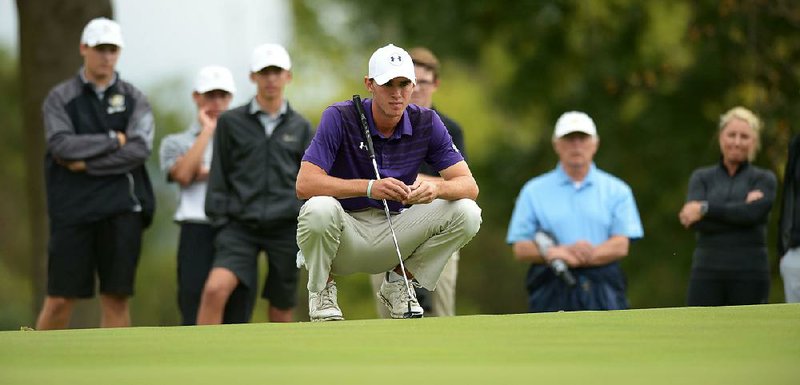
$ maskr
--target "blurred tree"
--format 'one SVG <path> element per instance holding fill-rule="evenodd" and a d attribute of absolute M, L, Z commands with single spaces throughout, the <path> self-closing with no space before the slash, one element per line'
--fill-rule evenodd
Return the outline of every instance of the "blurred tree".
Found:
<path fill-rule="evenodd" d="M 30 240 L 28 253 L 27 268 L 33 288 L 33 315 L 37 312 L 45 292 L 45 267 L 48 232 L 43 183 L 44 133 L 41 111 L 42 102 L 51 88 L 59 82 L 75 74 L 82 62 L 78 49 L 82 29 L 89 20 L 101 16 L 112 17 L 111 0 L 41 0 L 35 1 L 17 0 L 20 48 L 19 64 L 22 103 L 26 177 L 25 188 L 28 206 L 27 216 Z"/>

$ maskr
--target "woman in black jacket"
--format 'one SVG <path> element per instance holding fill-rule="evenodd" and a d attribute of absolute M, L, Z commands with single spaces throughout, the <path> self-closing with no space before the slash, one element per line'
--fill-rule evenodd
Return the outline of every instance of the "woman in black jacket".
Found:
<path fill-rule="evenodd" d="M 750 164 L 759 149 L 760 122 L 755 114 L 743 107 L 736 107 L 723 114 L 720 120 L 718 136 L 722 156 L 718 164 L 695 170 L 690 178 L 686 202 L 679 214 L 681 225 L 697 232 L 697 242 L 694 254 L 687 301 L 689 306 L 709 306 L 759 304 L 767 301 L 770 283 L 766 241 L 766 227 L 768 216 L 775 198 L 777 181 L 773 172 Z"/>

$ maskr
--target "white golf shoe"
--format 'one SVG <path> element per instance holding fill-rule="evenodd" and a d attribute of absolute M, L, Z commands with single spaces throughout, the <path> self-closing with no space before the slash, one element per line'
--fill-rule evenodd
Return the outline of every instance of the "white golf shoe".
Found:
<path fill-rule="evenodd" d="M 342 312 L 337 301 L 337 289 L 335 281 L 330 281 L 322 291 L 314 293 L 309 291 L 309 317 L 312 322 L 325 321 L 333 321 L 344 320 Z"/>
<path fill-rule="evenodd" d="M 392 318 L 422 318 L 424 311 L 417 299 L 413 288 L 411 291 L 411 297 L 409 297 L 409 292 L 403 279 L 392 282 L 389 282 L 384 278 L 377 296 L 388 307 Z M 409 301 L 410 303 L 410 315 L 409 313 Z"/>

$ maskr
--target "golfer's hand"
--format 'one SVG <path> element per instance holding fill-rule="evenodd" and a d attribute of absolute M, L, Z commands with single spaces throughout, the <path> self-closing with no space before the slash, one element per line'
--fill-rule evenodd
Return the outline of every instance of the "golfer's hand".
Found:
<path fill-rule="evenodd" d="M 702 218 L 701 211 L 701 203 L 698 201 L 690 201 L 685 204 L 681 210 L 679 214 L 679 218 L 680 222 L 685 228 L 689 228 L 693 224 L 698 221 Z"/>
<path fill-rule="evenodd" d="M 581 264 L 588 264 L 591 262 L 592 256 L 594 249 L 593 245 L 587 241 L 581 240 L 573 244 L 568 246 L 568 248 Z"/>
<path fill-rule="evenodd" d="M 750 191 L 747 195 L 746 199 L 746 203 L 751 203 L 758 200 L 763 198 L 764 196 L 763 192 L 760 192 L 762 191 L 755 189 L 757 190 Z"/>
<path fill-rule="evenodd" d="M 394 178 L 383 178 L 372 183 L 371 196 L 374 199 L 385 199 L 400 202 L 404 202 L 408 197 L 411 192 L 411 188 L 401 181 Z"/>
<path fill-rule="evenodd" d="M 406 200 L 401 203 L 405 204 L 423 204 L 431 202 L 438 197 L 438 193 L 439 185 L 433 182 L 417 179 L 411 187 L 411 192 Z"/>
<path fill-rule="evenodd" d="M 564 261 L 569 267 L 577 267 L 582 264 L 580 260 L 571 249 L 571 246 L 551 246 L 547 251 L 547 256 L 541 256 L 547 262 L 548 262 L 554 259 L 560 259 Z"/>

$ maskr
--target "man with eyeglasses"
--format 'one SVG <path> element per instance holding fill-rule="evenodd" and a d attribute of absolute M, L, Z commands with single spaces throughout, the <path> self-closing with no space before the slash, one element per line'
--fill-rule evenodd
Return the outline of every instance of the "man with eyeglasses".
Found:
<path fill-rule="evenodd" d="M 440 64 L 438 58 L 428 49 L 424 47 L 416 47 L 408 50 L 413 62 L 417 83 L 411 95 L 411 103 L 436 111 L 452 138 L 452 142 L 465 160 L 467 161 L 463 132 L 460 125 L 442 113 L 433 106 L 433 94 L 438 90 L 440 83 Z M 459 251 L 455 251 L 446 264 L 435 290 L 429 291 L 421 287 L 415 288 L 417 298 L 426 315 L 435 316 L 455 316 L 455 295 L 458 267 Z M 418 179 L 429 180 L 440 180 L 441 178 L 434 168 L 427 163 L 423 163 L 419 170 Z M 377 292 L 383 280 L 383 274 L 371 275 L 372 290 Z M 381 318 L 389 318 L 389 312 L 381 301 L 376 301 L 376 307 L 378 314 Z"/>

